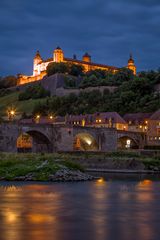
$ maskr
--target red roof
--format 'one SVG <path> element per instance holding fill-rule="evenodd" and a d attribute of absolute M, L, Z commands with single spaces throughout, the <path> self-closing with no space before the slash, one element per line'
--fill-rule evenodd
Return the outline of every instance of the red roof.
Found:
<path fill-rule="evenodd" d="M 104 68 L 110 68 L 108 69 L 118 70 L 119 68 L 112 66 L 110 66 L 102 64 L 95 63 L 91 62 L 87 62 L 79 60 L 69 58 L 65 58 L 64 60 L 69 61 L 75 63 L 73 62 L 81 64 L 86 64 L 92 66 L 96 66 Z"/>

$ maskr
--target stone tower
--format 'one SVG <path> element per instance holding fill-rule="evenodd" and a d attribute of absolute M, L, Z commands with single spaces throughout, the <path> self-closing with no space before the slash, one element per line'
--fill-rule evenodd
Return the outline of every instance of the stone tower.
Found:
<path fill-rule="evenodd" d="M 40 70 L 38 68 L 38 64 L 40 64 L 43 60 L 42 59 L 39 51 L 37 51 L 33 61 L 33 76 L 36 76 L 40 74 Z"/>
<path fill-rule="evenodd" d="M 86 52 L 83 56 L 82 61 L 87 62 L 91 62 L 91 56 Z"/>
<path fill-rule="evenodd" d="M 59 63 L 64 61 L 64 54 L 61 48 L 59 47 L 58 47 L 54 50 L 53 55 L 53 61 Z"/>
<path fill-rule="evenodd" d="M 128 69 L 132 70 L 135 76 L 136 74 L 136 68 L 134 60 L 132 54 L 130 54 L 130 57 L 128 61 Z"/>

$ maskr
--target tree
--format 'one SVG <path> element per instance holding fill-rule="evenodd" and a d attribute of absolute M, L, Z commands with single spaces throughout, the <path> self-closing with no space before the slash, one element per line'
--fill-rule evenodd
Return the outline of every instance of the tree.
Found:
<path fill-rule="evenodd" d="M 69 69 L 68 75 L 69 74 L 73 76 L 82 76 L 84 71 L 84 67 L 81 65 L 74 64 L 70 64 Z"/>
<path fill-rule="evenodd" d="M 54 63 L 50 63 L 47 67 L 47 75 L 50 76 L 56 73 L 68 73 L 69 71 L 69 65 L 66 63 L 62 63 L 64 62 L 59 63 L 53 62 Z"/>
<path fill-rule="evenodd" d="M 8 88 L 13 87 L 17 85 L 18 79 L 16 76 L 5 76 L 7 77 L 0 78 L 0 89 L 4 88 Z"/>
<path fill-rule="evenodd" d="M 115 82 L 119 83 L 119 85 L 123 82 L 133 80 L 134 78 L 133 72 L 130 70 L 126 68 L 121 68 L 120 70 L 115 73 L 114 77 L 113 77 Z"/>

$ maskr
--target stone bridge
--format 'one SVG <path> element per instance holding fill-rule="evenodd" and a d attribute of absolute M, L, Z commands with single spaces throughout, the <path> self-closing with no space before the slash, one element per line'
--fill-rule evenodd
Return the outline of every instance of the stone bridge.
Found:
<path fill-rule="evenodd" d="M 118 143 L 119 139 L 131 139 L 139 148 L 143 148 L 145 141 L 145 136 L 142 134 L 124 131 L 118 131 L 113 128 L 86 127 L 68 126 L 48 124 L 35 124 L 37 123 L 29 124 L 20 124 L 9 122 L 11 123 L 4 123 L 0 125 L 0 151 L 9 152 L 18 152 L 17 141 L 20 136 L 27 134 L 32 139 L 32 143 L 31 152 L 66 152 L 79 150 L 86 151 L 100 151 L 104 152 L 109 151 L 115 151 L 118 147 Z"/>

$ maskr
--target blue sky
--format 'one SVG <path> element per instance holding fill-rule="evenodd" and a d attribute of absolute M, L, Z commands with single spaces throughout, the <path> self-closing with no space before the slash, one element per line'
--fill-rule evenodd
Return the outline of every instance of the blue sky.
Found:
<path fill-rule="evenodd" d="M 79 0 L 13 0 L 0 0 L 0 76 L 21 73 L 28 74 L 32 74 L 33 57 L 35 54 L 36 50 L 40 50 L 41 55 L 45 59 L 52 56 L 53 50 L 59 45 L 64 51 L 65 57 L 71 57 L 75 53 L 80 60 L 84 52 L 89 52 L 94 62 L 102 63 L 119 67 L 126 66 L 130 51 L 132 52 L 138 69 L 137 71 L 160 68 L 160 0 Z"/>

